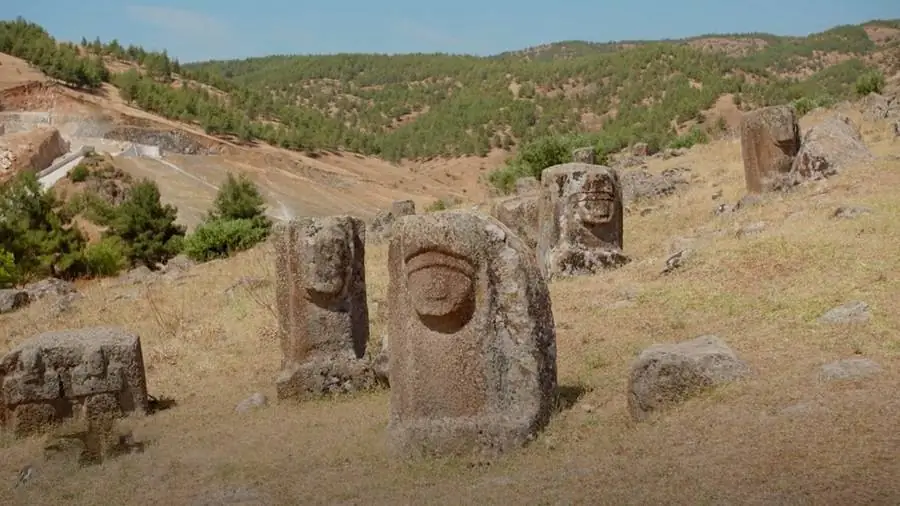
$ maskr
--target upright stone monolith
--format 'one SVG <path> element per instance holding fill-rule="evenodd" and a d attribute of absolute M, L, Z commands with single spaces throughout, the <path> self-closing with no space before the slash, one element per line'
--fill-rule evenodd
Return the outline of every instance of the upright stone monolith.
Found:
<path fill-rule="evenodd" d="M 362 220 L 349 216 L 331 216 L 320 218 L 303 218 L 280 223 L 275 231 L 276 265 L 276 296 L 281 334 L 282 370 L 276 382 L 278 398 L 312 398 L 327 394 L 367 389 L 375 385 L 374 374 L 364 359 L 369 333 L 365 272 L 365 225 Z"/>
<path fill-rule="evenodd" d="M 562 275 L 581 275 L 593 273 L 601 269 L 618 267 L 630 261 L 622 252 L 623 242 L 623 210 L 621 184 L 616 171 L 604 166 L 574 163 L 568 163 L 547 168 L 542 173 L 541 181 L 542 187 L 539 205 L 539 218 L 540 228 L 537 253 L 541 271 L 547 279 Z"/>
<path fill-rule="evenodd" d="M 495 219 L 468 211 L 448 211 L 407 217 L 397 222 L 389 250 L 388 327 L 391 343 L 390 372 L 391 396 L 389 434 L 394 448 L 402 454 L 424 454 L 499 453 L 524 444 L 547 424 L 557 396 L 555 329 L 548 289 L 537 267 L 534 255 L 517 236 Z"/>

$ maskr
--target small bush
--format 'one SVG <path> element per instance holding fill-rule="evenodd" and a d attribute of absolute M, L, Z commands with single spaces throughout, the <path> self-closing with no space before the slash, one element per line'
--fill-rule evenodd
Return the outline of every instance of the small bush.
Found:
<path fill-rule="evenodd" d="M 804 97 L 794 100 L 791 104 L 796 110 L 798 117 L 801 117 L 813 110 L 820 107 L 828 107 L 834 103 L 834 101 L 831 97 L 825 96 L 821 96 L 813 98 Z"/>
<path fill-rule="evenodd" d="M 194 232 L 185 239 L 183 245 L 183 251 L 188 257 L 201 262 L 229 256 L 239 251 L 245 250 L 264 240 L 268 233 L 268 229 L 259 227 L 254 219 L 220 219 L 206 222 L 196 228 Z"/>
<path fill-rule="evenodd" d="M 15 284 L 17 278 L 16 273 L 16 268 L 14 256 L 10 253 L 0 248 L 0 288 L 9 288 Z"/>
<path fill-rule="evenodd" d="M 700 144 L 708 142 L 708 137 L 705 131 L 701 128 L 695 125 L 691 130 L 673 140 L 669 146 L 676 149 L 681 148 L 689 148 L 697 144 Z"/>
<path fill-rule="evenodd" d="M 81 163 L 75 167 L 68 173 L 69 179 L 75 182 L 82 182 L 86 180 L 90 175 L 90 170 L 87 166 Z"/>
<path fill-rule="evenodd" d="M 95 276 L 111 276 L 117 274 L 128 266 L 128 260 L 126 254 L 126 247 L 118 237 L 106 237 L 98 243 L 92 244 L 87 246 L 84 251 L 84 261 L 88 274 Z"/>
<path fill-rule="evenodd" d="M 871 93 L 881 93 L 885 84 L 885 79 L 883 74 L 879 71 L 870 71 L 858 76 L 855 86 L 857 95 L 861 96 L 865 96 Z"/>

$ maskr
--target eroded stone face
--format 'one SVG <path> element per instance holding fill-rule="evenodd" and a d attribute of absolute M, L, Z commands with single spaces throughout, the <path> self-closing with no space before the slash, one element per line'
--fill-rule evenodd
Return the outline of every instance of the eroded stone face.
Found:
<path fill-rule="evenodd" d="M 607 167 L 585 164 L 571 163 L 550 167 L 542 173 L 542 189 L 538 209 L 540 228 L 538 251 L 542 271 L 547 276 L 588 274 L 602 268 L 616 267 L 629 261 L 621 252 L 623 244 L 623 210 L 620 184 L 617 172 Z"/>
<path fill-rule="evenodd" d="M 112 418 L 131 413 L 146 413 L 148 406 L 145 374 L 139 337 L 120 328 L 108 327 L 96 327 L 40 334 L 11 351 L 0 362 L 0 417 L 5 427 L 22 436 L 41 430 L 47 425 L 71 418 Z"/>
<path fill-rule="evenodd" d="M 374 375 L 361 359 L 365 354 L 369 330 L 365 278 L 365 224 L 359 219 L 348 216 L 333 216 L 320 218 L 304 218 L 279 224 L 275 229 L 276 269 L 277 275 L 276 296 L 281 334 L 282 370 L 276 382 L 279 398 L 309 398 L 331 393 L 337 393 L 369 388 L 374 385 Z"/>
<path fill-rule="evenodd" d="M 389 431 L 396 450 L 408 454 L 435 453 L 443 454 L 476 451 L 502 451 L 526 442 L 529 436 L 546 424 L 556 397 L 555 328 L 547 288 L 529 248 L 498 220 L 468 211 L 448 211 L 404 218 L 396 223 L 389 250 L 388 329 L 391 345 L 389 374 L 392 393 Z"/>
<path fill-rule="evenodd" d="M 341 297 L 350 277 L 352 260 L 351 249 L 354 238 L 347 234 L 353 230 L 332 226 L 311 230 L 311 234 L 306 238 L 308 253 L 305 263 L 306 270 L 305 275 L 307 291 L 313 301 L 321 301 L 325 304 Z"/>
<path fill-rule="evenodd" d="M 790 106 L 773 106 L 760 109 L 744 114 L 741 121 L 741 148 L 747 192 L 759 193 L 771 190 L 773 182 L 777 182 L 781 175 L 790 172 L 795 157 L 799 151 L 801 142 L 798 122 L 794 109 Z"/>

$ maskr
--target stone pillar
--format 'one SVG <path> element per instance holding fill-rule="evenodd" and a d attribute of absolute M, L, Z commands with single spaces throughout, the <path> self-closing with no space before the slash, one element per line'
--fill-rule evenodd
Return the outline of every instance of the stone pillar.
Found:
<path fill-rule="evenodd" d="M 615 170 L 602 166 L 577 163 L 554 165 L 544 170 L 541 177 L 542 187 L 538 210 L 540 227 L 537 251 L 541 271 L 548 280 L 560 275 L 581 275 L 593 273 L 600 269 L 618 267 L 630 261 L 622 252 L 623 244 L 623 222 L 624 218 L 621 186 L 618 174 Z"/>
<path fill-rule="evenodd" d="M 282 370 L 276 382 L 279 399 L 291 398 L 306 399 L 330 393 L 339 393 L 371 388 L 375 383 L 373 373 L 363 360 L 369 335 L 365 274 L 365 225 L 362 220 L 348 216 L 332 216 L 320 218 L 302 218 L 276 224 L 274 236 L 276 255 L 276 298 L 281 334 Z"/>
<path fill-rule="evenodd" d="M 391 401 L 388 431 L 393 448 L 401 454 L 425 454 L 498 453 L 524 444 L 548 423 L 557 396 L 555 330 L 549 293 L 531 252 L 519 238 L 495 219 L 469 211 L 448 211 L 408 217 L 398 221 L 389 247 L 388 330 L 391 346 L 390 369 Z"/>

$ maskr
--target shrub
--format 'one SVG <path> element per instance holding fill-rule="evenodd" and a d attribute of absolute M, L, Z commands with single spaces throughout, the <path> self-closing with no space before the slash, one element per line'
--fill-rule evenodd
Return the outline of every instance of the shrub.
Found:
<path fill-rule="evenodd" d="M 246 175 L 242 174 L 236 178 L 232 173 L 228 173 L 225 183 L 220 187 L 213 205 L 213 209 L 209 214 L 208 221 L 248 219 L 256 221 L 261 228 L 268 228 L 270 223 L 264 212 L 265 203 L 259 192 L 258 188 Z"/>
<path fill-rule="evenodd" d="M 16 275 L 15 257 L 10 253 L 0 248 L 0 288 L 9 288 L 15 284 L 17 276 Z"/>
<path fill-rule="evenodd" d="M 111 276 L 116 274 L 128 266 L 128 259 L 126 255 L 126 248 L 121 239 L 117 237 L 113 236 L 103 238 L 100 242 L 87 246 L 83 252 L 85 266 L 87 273 L 94 276 Z"/>
<path fill-rule="evenodd" d="M 225 183 L 220 187 L 211 210 L 204 221 L 184 242 L 184 252 L 191 258 L 200 262 L 229 256 L 233 253 L 247 249 L 266 239 L 271 229 L 271 221 L 264 213 L 264 201 L 257 187 L 244 173 L 237 177 L 229 172 Z"/>
<path fill-rule="evenodd" d="M 680 148 L 689 148 L 697 144 L 700 144 L 708 142 L 708 137 L 705 131 L 700 127 L 695 125 L 692 129 L 680 136 L 671 142 L 670 147 L 677 149 Z"/>
<path fill-rule="evenodd" d="M 879 71 L 874 70 L 865 73 L 859 76 L 856 81 L 855 87 L 857 95 L 862 96 L 868 95 L 870 93 L 881 93 L 885 84 L 885 79 L 883 74 Z"/>
<path fill-rule="evenodd" d="M 87 166 L 81 163 L 74 167 L 68 174 L 69 178 L 74 182 L 82 182 L 86 180 L 90 175 L 90 170 Z"/>
<path fill-rule="evenodd" d="M 126 255 L 132 264 L 142 263 L 150 268 L 155 268 L 156 264 L 164 262 L 179 253 L 185 231 L 183 226 L 176 224 L 177 210 L 174 206 L 161 204 L 158 186 L 150 180 L 143 180 L 133 186 L 126 199 L 118 206 L 105 234 L 106 237 L 117 236 L 124 242 Z"/>
<path fill-rule="evenodd" d="M 208 221 L 200 226 L 189 236 L 184 240 L 183 251 L 188 257 L 201 262 L 219 258 L 223 258 L 240 251 L 248 249 L 266 238 L 268 230 L 260 227 L 253 219 L 220 219 Z"/>
<path fill-rule="evenodd" d="M 35 174 L 30 172 L 23 172 L 0 187 L 0 249 L 11 255 L 15 262 L 15 272 L 18 280 L 36 277 L 54 276 L 71 279 L 83 273 L 81 254 L 85 241 L 79 230 L 71 225 L 71 215 L 60 205 L 52 191 L 43 191 Z"/>

